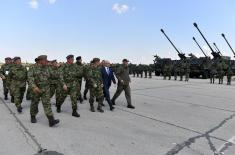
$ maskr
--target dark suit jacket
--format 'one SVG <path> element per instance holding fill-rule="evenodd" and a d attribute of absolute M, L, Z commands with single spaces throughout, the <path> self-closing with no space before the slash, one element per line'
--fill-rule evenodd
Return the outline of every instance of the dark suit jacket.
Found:
<path fill-rule="evenodd" d="M 116 84 L 116 80 L 115 79 L 114 74 L 111 68 L 109 68 L 109 75 L 107 72 L 104 66 L 103 68 L 102 66 L 101 71 L 103 82 L 104 87 L 109 89 L 109 87 L 110 87 L 112 82 Z"/>

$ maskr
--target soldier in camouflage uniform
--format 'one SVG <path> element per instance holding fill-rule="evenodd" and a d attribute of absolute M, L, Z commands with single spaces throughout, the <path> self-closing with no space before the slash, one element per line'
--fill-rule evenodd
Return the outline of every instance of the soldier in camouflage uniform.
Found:
<path fill-rule="evenodd" d="M 231 85 L 232 75 L 233 77 L 233 72 L 231 68 L 232 67 L 228 67 L 226 74 L 227 76 L 227 85 Z"/>
<path fill-rule="evenodd" d="M 60 67 L 58 63 L 57 64 L 57 60 L 53 60 L 52 62 L 51 60 L 51 65 L 49 66 L 51 71 L 52 75 L 50 79 L 50 98 L 52 98 L 55 94 L 56 98 L 56 102 L 57 101 L 59 96 L 58 95 L 58 91 L 59 87 L 63 87 L 62 84 L 61 82 L 60 84 L 60 78 L 59 80 L 60 76 L 59 67 Z"/>
<path fill-rule="evenodd" d="M 174 74 L 174 79 L 176 82 L 178 75 L 179 71 L 179 67 L 178 64 L 175 64 L 173 68 Z"/>
<path fill-rule="evenodd" d="M 9 72 L 12 65 L 12 59 L 8 57 L 6 58 L 5 59 L 5 64 L 1 66 L 0 75 L 1 79 L 2 77 L 3 82 L 4 98 L 6 100 L 8 100 L 8 94 L 10 90 L 10 83 L 8 77 Z M 13 98 L 12 99 L 13 101 Z"/>
<path fill-rule="evenodd" d="M 20 57 L 16 57 L 12 60 L 14 60 L 14 66 L 13 64 L 9 73 L 8 77 L 11 83 L 11 87 L 12 93 L 14 97 L 14 102 L 16 106 L 18 112 L 20 113 L 22 112 L 22 108 L 21 104 L 23 99 L 26 88 L 27 75 L 27 71 L 26 67 L 22 66 L 21 62 L 21 58 Z"/>
<path fill-rule="evenodd" d="M 213 84 L 215 83 L 215 78 L 217 73 L 216 64 L 217 63 L 213 63 L 210 67 L 210 83 Z"/>
<path fill-rule="evenodd" d="M 90 81 L 88 79 L 88 74 L 91 69 L 93 65 L 93 61 L 91 61 L 89 65 L 85 65 L 84 67 L 84 71 L 83 72 L 85 80 L 86 80 L 85 87 L 83 95 L 83 97 L 86 101 L 87 99 L 87 94 L 91 86 Z"/>
<path fill-rule="evenodd" d="M 102 108 L 104 98 L 103 91 L 103 83 L 102 78 L 101 71 L 99 67 L 100 67 L 100 59 L 98 58 L 94 58 L 92 61 L 93 64 L 89 70 L 87 74 L 88 79 L 90 84 L 90 100 L 89 98 L 90 108 L 91 112 L 95 112 L 94 103 L 96 97 L 97 103 L 98 101 L 98 106 L 97 110 L 102 113 L 104 112 Z"/>
<path fill-rule="evenodd" d="M 80 94 L 78 94 L 79 87 L 80 87 L 79 83 L 77 79 L 83 74 L 82 70 L 80 70 L 74 62 L 74 57 L 73 55 L 69 55 L 65 58 L 67 58 L 67 62 L 60 67 L 60 79 L 62 80 L 63 86 L 59 91 L 59 95 L 56 107 L 57 107 L 57 112 L 60 113 L 61 111 L 61 107 L 65 100 L 68 94 L 69 95 L 70 95 L 72 106 L 72 111 L 73 109 L 72 116 L 76 117 L 80 117 L 80 114 L 77 113 L 77 99 Z"/>
<path fill-rule="evenodd" d="M 120 95 L 123 91 L 125 91 L 125 95 L 127 102 L 127 107 L 132 109 L 136 108 L 132 105 L 131 100 L 131 91 L 130 84 L 131 80 L 129 76 L 129 72 L 128 63 L 129 61 L 127 59 L 123 59 L 123 63 L 118 69 L 116 73 L 115 73 L 118 80 L 118 84 L 117 89 L 111 101 L 112 101 L 113 105 L 115 105 L 115 101 Z"/>
<path fill-rule="evenodd" d="M 218 77 L 219 79 L 219 84 L 223 84 L 224 72 L 224 68 L 222 60 L 220 60 L 217 66 Z"/>
<path fill-rule="evenodd" d="M 151 65 L 148 66 L 149 78 L 152 78 L 152 74 L 153 70 Z"/>
<path fill-rule="evenodd" d="M 81 92 L 82 82 L 83 76 L 82 73 L 80 77 L 78 77 L 78 81 L 80 86 L 78 90 L 78 100 L 81 102 L 79 103 L 83 103 L 83 98 L 81 94 Z M 83 73 L 84 71 L 84 65 L 82 63 L 82 57 L 80 56 L 79 55 L 76 59 L 76 63 L 79 71 L 80 69 Z"/>
<path fill-rule="evenodd" d="M 36 117 L 37 114 L 39 110 L 38 109 L 38 105 L 41 98 L 41 100 L 43 105 L 44 111 L 47 117 L 49 122 L 49 126 L 51 127 L 59 123 L 59 120 L 54 119 L 53 113 L 51 108 L 50 97 L 50 80 L 51 76 L 52 76 L 49 68 L 47 64 L 47 57 L 46 55 L 42 55 L 38 57 L 39 64 L 29 69 L 28 74 L 30 88 L 31 88 L 33 92 L 32 95 L 30 111 L 31 117 L 31 123 L 35 123 L 37 122 Z"/>
<path fill-rule="evenodd" d="M 29 84 L 28 85 L 26 96 L 26 100 L 31 100 L 32 96 L 32 90 L 29 85 Z M 35 58 L 35 64 L 33 64 L 33 65 L 29 67 L 29 71 L 30 70 L 35 66 L 38 65 L 38 58 Z M 30 83 L 29 82 L 29 81 L 26 82 Z"/>
<path fill-rule="evenodd" d="M 184 61 L 182 60 L 181 59 L 180 70 L 180 81 L 183 81 L 183 77 L 185 74 L 185 69 L 186 65 Z"/>
<path fill-rule="evenodd" d="M 189 81 L 190 69 L 190 62 L 189 61 L 191 60 L 186 60 L 185 65 L 185 81 L 188 82 Z"/>
<path fill-rule="evenodd" d="M 144 68 L 145 78 L 147 78 L 148 74 L 148 67 L 149 66 L 145 65 L 142 67 Z"/>

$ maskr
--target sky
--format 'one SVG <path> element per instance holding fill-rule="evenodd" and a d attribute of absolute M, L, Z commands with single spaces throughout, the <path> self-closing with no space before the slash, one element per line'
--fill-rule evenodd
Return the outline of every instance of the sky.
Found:
<path fill-rule="evenodd" d="M 137 63 L 148 64 L 153 62 L 153 55 L 157 54 L 158 56 L 167 58 L 178 59 L 177 53 L 159 30 L 163 28 L 179 50 L 187 54 L 192 53 L 197 56 L 204 56 L 191 38 L 195 36 L 199 43 L 209 55 L 210 51 L 196 29 L 192 25 L 196 21 L 210 43 L 216 42 L 223 55 L 234 57 L 226 43 L 221 36 L 223 32 L 231 44 L 235 49 L 235 22 L 234 18 L 235 12 L 234 8 L 235 4 L 235 0 L 1 0 L 0 11 L 0 63 L 7 57 L 20 56 L 24 62 L 33 62 L 34 58 L 42 54 L 46 54 L 50 60 L 55 59 L 62 61 L 66 61 L 66 55 L 71 54 L 83 57 L 84 61 L 89 62 L 92 58 L 97 57 L 102 59 L 109 60 L 114 63 L 121 62 L 122 58 L 127 58 L 133 63 Z"/>

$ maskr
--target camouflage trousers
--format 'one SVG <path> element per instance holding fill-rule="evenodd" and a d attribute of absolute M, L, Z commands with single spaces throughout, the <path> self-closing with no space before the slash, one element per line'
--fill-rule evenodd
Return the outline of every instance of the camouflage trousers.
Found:
<path fill-rule="evenodd" d="M 232 76 L 227 76 L 227 85 L 231 85 Z"/>
<path fill-rule="evenodd" d="M 132 105 L 131 100 L 131 89 L 128 83 L 128 85 L 125 85 L 118 83 L 118 86 L 116 91 L 112 99 L 112 101 L 115 101 L 120 95 L 124 90 L 125 94 L 125 95 L 127 102 L 128 105 Z"/>
<path fill-rule="evenodd" d="M 23 100 L 24 95 L 26 88 L 27 87 L 15 87 L 13 88 L 12 89 L 12 93 L 14 97 L 14 102 L 17 108 L 20 107 Z"/>
<path fill-rule="evenodd" d="M 31 100 L 32 96 L 32 90 L 29 86 L 27 89 L 26 98 L 26 100 Z"/>
<path fill-rule="evenodd" d="M 36 93 L 32 92 L 32 97 L 31 101 L 30 112 L 31 116 L 35 116 L 37 115 L 39 111 L 38 108 L 39 102 L 41 99 L 44 110 L 44 112 L 47 117 L 53 116 L 53 114 L 50 101 L 50 88 L 48 87 L 46 88 L 40 88 L 41 92 L 41 93 L 34 94 Z"/>
<path fill-rule="evenodd" d="M 3 80 L 3 85 L 4 95 L 7 95 L 9 92 L 9 87 L 6 81 L 7 80 Z"/>
<path fill-rule="evenodd" d="M 58 92 L 58 97 L 56 101 L 56 106 L 62 106 L 62 105 L 64 102 L 67 96 L 70 95 L 70 96 L 72 107 L 73 110 L 77 110 L 77 102 L 78 96 L 81 94 L 78 94 L 79 84 L 74 84 L 76 85 L 72 84 L 73 85 L 69 84 L 71 85 L 67 85 L 68 89 L 66 92 L 63 88 L 64 87 L 59 87 Z"/>
<path fill-rule="evenodd" d="M 58 88 L 59 90 L 59 85 L 57 84 L 51 84 L 50 87 L 50 98 L 52 98 L 55 94 L 56 98 L 57 100 L 58 98 L 58 90 L 59 92 Z M 62 87 L 61 85 L 60 87 Z"/>
<path fill-rule="evenodd" d="M 89 103 L 92 104 L 94 103 L 95 99 L 96 98 L 98 102 L 98 103 L 100 106 L 103 102 L 104 97 L 103 92 L 103 91 L 102 87 L 95 87 L 97 88 L 93 87 L 90 87 L 90 96 Z"/>
<path fill-rule="evenodd" d="M 85 84 L 84 95 L 85 98 L 90 88 L 90 84 L 88 80 L 87 80 Z"/>

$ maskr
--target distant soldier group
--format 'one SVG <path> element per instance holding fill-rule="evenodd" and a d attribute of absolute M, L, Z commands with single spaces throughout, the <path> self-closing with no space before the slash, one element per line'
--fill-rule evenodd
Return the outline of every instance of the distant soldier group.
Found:
<path fill-rule="evenodd" d="M 89 64 L 83 65 L 81 56 L 77 57 L 77 62 L 74 64 L 74 55 L 69 55 L 66 57 L 67 61 L 66 63 L 58 63 L 57 60 L 48 61 L 46 55 L 42 55 L 35 58 L 35 63 L 28 68 L 22 65 L 20 57 L 14 57 L 14 59 L 9 58 L 5 58 L 5 64 L 1 67 L 0 76 L 3 81 L 4 95 L 4 99 L 8 101 L 8 93 L 11 97 L 11 102 L 15 104 L 18 112 L 22 114 L 22 104 L 25 92 L 27 87 L 26 99 L 31 101 L 30 109 L 31 123 L 36 123 L 37 121 L 36 116 L 39 111 L 38 106 L 40 101 L 42 102 L 43 108 L 49 122 L 49 126 L 51 127 L 59 123 L 59 119 L 55 119 L 52 111 L 51 102 L 51 98 L 55 95 L 56 103 L 56 109 L 57 113 L 61 113 L 63 104 L 67 96 L 69 95 L 71 99 L 72 109 L 72 116 L 79 117 L 77 102 L 83 103 L 83 99 L 87 100 L 87 94 L 90 90 L 90 96 L 89 100 L 91 112 L 95 112 L 94 103 L 96 100 L 98 104 L 97 110 L 102 113 L 104 112 L 103 107 L 104 97 L 104 79 L 102 78 L 101 69 L 102 65 L 106 65 L 101 63 L 99 58 L 94 58 Z M 136 108 L 132 104 L 131 100 L 130 81 L 128 64 L 128 60 L 124 58 L 123 64 L 118 67 L 115 74 L 118 80 L 118 85 L 117 90 L 112 99 L 107 99 L 107 90 L 106 93 L 106 100 L 109 101 L 110 111 L 114 110 L 115 101 L 124 90 L 128 104 L 127 107 L 132 109 Z M 82 97 L 81 89 L 83 78 L 86 82 L 84 92 Z"/>
<path fill-rule="evenodd" d="M 133 74 L 133 77 L 137 77 L 144 78 L 142 77 L 147 78 L 152 78 L 152 74 L 154 70 L 154 67 L 151 65 L 144 65 L 140 64 L 138 65 L 131 65 L 130 67 L 131 71 L 130 74 Z"/>

